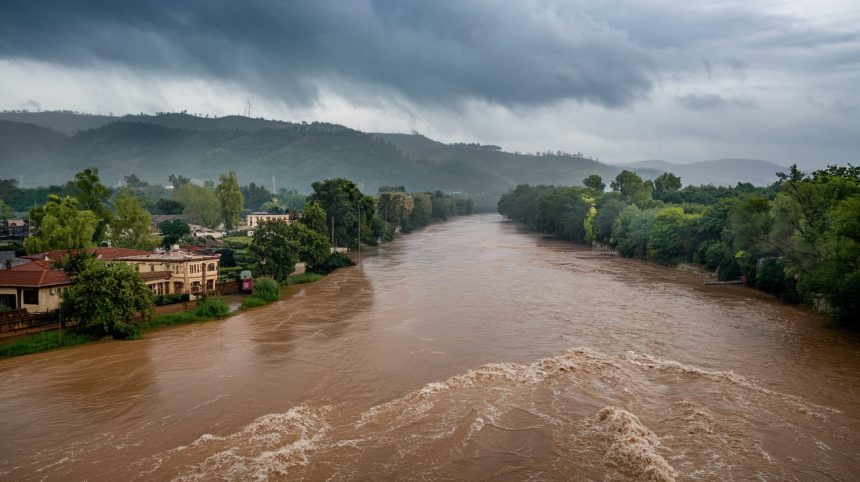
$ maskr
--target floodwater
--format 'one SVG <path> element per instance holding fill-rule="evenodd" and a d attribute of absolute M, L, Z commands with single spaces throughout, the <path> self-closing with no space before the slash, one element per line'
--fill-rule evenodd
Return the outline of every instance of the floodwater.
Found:
<path fill-rule="evenodd" d="M 490 214 L 439 223 L 381 247 L 358 267 L 342 270 L 316 284 L 290 288 L 286 300 L 220 321 L 162 331 L 133 342 L 108 342 L 0 361 L 0 478 L 8 480 L 138 480 L 357 479 L 672 480 L 857 480 L 860 476 L 860 344 L 852 334 L 823 328 L 821 317 L 739 286 L 704 286 L 700 276 L 635 260 L 598 256 L 581 247 L 544 239 Z"/>

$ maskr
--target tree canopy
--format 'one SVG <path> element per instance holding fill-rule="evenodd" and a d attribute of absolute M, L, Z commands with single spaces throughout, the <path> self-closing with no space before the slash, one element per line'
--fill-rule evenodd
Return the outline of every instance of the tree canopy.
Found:
<path fill-rule="evenodd" d="M 35 207 L 30 212 L 30 220 L 38 226 L 36 234 L 25 239 L 24 245 L 28 253 L 33 254 L 52 250 L 67 249 L 79 249 L 93 246 L 93 238 L 100 220 L 92 211 L 80 209 L 77 199 L 69 196 L 61 199 L 58 195 L 49 195 L 48 200 L 44 205 Z"/>
<path fill-rule="evenodd" d="M 215 190 L 216 195 L 220 204 L 221 217 L 224 223 L 224 230 L 231 231 L 239 220 L 239 216 L 244 206 L 244 199 L 240 189 L 237 177 L 235 172 L 231 171 L 219 177 L 219 183 Z"/>
<path fill-rule="evenodd" d="M 149 237 L 151 222 L 151 214 L 141 206 L 137 199 L 131 196 L 126 190 L 122 190 L 117 196 L 115 203 L 115 214 L 110 225 L 110 237 L 112 246 L 146 250 L 152 249 L 155 244 Z"/>
<path fill-rule="evenodd" d="M 133 338 L 137 336 L 136 321 L 148 319 L 152 313 L 154 305 L 154 296 L 143 282 L 139 274 L 132 265 L 124 263 L 108 263 L 97 260 L 90 260 L 74 278 L 76 282 L 62 294 L 60 313 L 65 321 L 76 321 L 83 324 L 98 327 L 105 333 L 117 338 Z"/>

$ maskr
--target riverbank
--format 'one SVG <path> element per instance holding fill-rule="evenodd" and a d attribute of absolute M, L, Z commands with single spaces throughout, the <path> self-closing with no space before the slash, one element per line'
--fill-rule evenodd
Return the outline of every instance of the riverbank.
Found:
<path fill-rule="evenodd" d="M 179 311 L 154 316 L 145 322 L 139 325 L 141 337 L 146 333 L 184 325 L 225 319 L 246 310 L 270 304 L 281 299 L 266 299 L 250 294 L 248 295 L 231 295 L 207 298 L 194 303 L 194 307 Z M 7 358 L 102 341 L 111 338 L 88 327 L 73 327 L 63 330 L 51 331 L 28 335 L 0 345 L 0 359 Z M 302 284 L 313 283 L 325 278 L 325 275 L 314 273 L 300 273 L 289 277 L 280 284 L 281 288 Z M 233 298 L 242 299 L 241 303 L 230 302 Z"/>

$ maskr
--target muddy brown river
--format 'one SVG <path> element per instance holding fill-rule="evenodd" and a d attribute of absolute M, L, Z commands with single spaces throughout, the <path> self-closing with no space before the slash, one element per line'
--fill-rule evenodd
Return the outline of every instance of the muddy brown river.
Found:
<path fill-rule="evenodd" d="M 289 288 L 285 300 L 226 319 L 151 333 L 139 341 L 101 343 L 0 361 L 0 478 L 7 480 L 387 480 L 392 479 L 427 480 L 860 480 L 860 342 L 853 334 L 822 328 L 823 319 L 809 311 L 738 286 L 704 286 L 701 276 L 630 259 L 599 256 L 582 247 L 544 239 L 490 214 L 439 223 L 381 247 L 358 267 L 342 270 L 315 284 Z"/>

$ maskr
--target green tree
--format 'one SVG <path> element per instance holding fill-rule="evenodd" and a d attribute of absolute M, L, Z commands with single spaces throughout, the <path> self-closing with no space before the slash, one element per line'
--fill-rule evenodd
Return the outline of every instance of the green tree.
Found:
<path fill-rule="evenodd" d="M 154 304 L 154 296 L 151 291 L 143 282 L 139 274 L 133 266 L 123 263 L 107 263 L 97 260 L 91 260 L 81 272 L 74 278 L 75 283 L 62 294 L 60 313 L 65 321 L 75 321 L 81 324 L 99 327 L 104 333 L 120 339 L 138 337 L 136 322 L 148 319 L 152 315 Z"/>
<path fill-rule="evenodd" d="M 621 211 L 627 206 L 627 203 L 610 193 L 601 197 L 596 204 L 596 208 L 597 212 L 592 223 L 593 232 L 595 240 L 606 243 L 611 240 L 613 222 Z"/>
<path fill-rule="evenodd" d="M 630 202 L 640 204 L 647 202 L 652 198 L 653 183 L 650 181 L 643 181 L 641 177 L 633 171 L 624 170 L 617 175 L 615 179 L 611 184 L 612 189 L 619 192 Z"/>
<path fill-rule="evenodd" d="M 294 236 L 294 232 L 287 223 L 275 219 L 261 222 L 255 230 L 253 238 L 248 248 L 248 252 L 254 266 L 255 276 L 269 276 L 279 281 L 285 280 L 295 269 L 295 264 L 299 261 L 300 245 L 300 240 Z"/>
<path fill-rule="evenodd" d="M 843 167 L 831 166 L 808 175 L 802 173 L 793 165 L 790 173 L 781 175 L 782 185 L 773 207 L 775 241 L 781 253 L 792 265 L 798 278 L 797 289 L 806 300 L 824 309 L 837 321 L 848 323 L 860 323 L 860 224 L 860 167 Z"/>
<path fill-rule="evenodd" d="M 181 175 L 177 176 L 177 175 L 172 174 L 168 176 L 168 181 L 172 186 L 175 191 L 186 185 L 191 183 L 191 179 Z"/>
<path fill-rule="evenodd" d="M 422 192 L 420 193 L 412 193 L 413 203 L 413 208 L 408 219 L 403 220 L 401 224 L 401 229 L 406 232 L 428 225 L 432 219 L 432 203 L 430 193 Z"/>
<path fill-rule="evenodd" d="M 602 193 L 605 189 L 606 185 L 603 181 L 602 177 L 596 174 L 592 174 L 587 177 L 583 180 L 583 185 L 587 188 L 593 193 Z"/>
<path fill-rule="evenodd" d="M 39 226 L 36 234 L 24 240 L 26 251 L 31 254 L 54 250 L 87 248 L 93 245 L 93 239 L 99 220 L 91 210 L 79 210 L 78 202 L 75 198 L 69 197 L 61 198 L 55 195 L 49 195 L 47 202 L 30 210 L 30 221 Z"/>
<path fill-rule="evenodd" d="M 669 172 L 664 172 L 654 179 L 654 192 L 658 198 L 663 194 L 680 190 L 682 185 L 681 178 Z"/>
<path fill-rule="evenodd" d="M 93 242 L 100 244 L 105 238 L 108 226 L 112 220 L 112 212 L 109 208 L 107 202 L 110 198 L 111 192 L 101 181 L 98 175 L 98 168 L 92 167 L 77 173 L 74 180 L 69 182 L 69 189 L 77 199 L 80 209 L 90 211 L 96 215 L 99 221 L 93 234 Z"/>
<path fill-rule="evenodd" d="M 14 217 L 14 213 L 13 209 L 9 206 L 0 198 L 0 219 L 10 219 Z"/>
<path fill-rule="evenodd" d="M 125 176 L 124 180 L 127 187 L 132 189 L 149 187 L 148 183 L 141 180 L 139 178 L 136 174 L 130 174 L 132 175 Z"/>
<path fill-rule="evenodd" d="M 321 263 L 327 258 L 330 252 L 330 245 L 327 237 L 324 233 L 312 229 L 302 223 L 293 223 L 289 225 L 286 235 L 288 238 L 297 242 L 299 260 L 310 265 Z"/>
<path fill-rule="evenodd" d="M 310 229 L 324 235 L 329 231 L 328 226 L 326 224 L 326 212 L 316 200 L 305 204 L 302 216 L 299 221 Z"/>
<path fill-rule="evenodd" d="M 326 224 L 329 228 L 327 231 L 331 237 L 331 226 L 334 226 L 334 239 L 330 239 L 332 244 L 346 246 L 353 248 L 357 247 L 359 223 L 359 211 L 361 211 L 362 238 L 367 238 L 366 232 L 370 227 L 368 222 L 375 212 L 372 198 L 366 199 L 353 182 L 345 179 L 337 178 L 312 183 L 313 193 L 307 198 L 308 202 L 317 201 L 326 213 Z"/>
<path fill-rule="evenodd" d="M 246 186 L 242 186 L 241 191 L 244 201 L 244 207 L 253 211 L 257 211 L 262 209 L 261 206 L 267 202 L 271 202 L 275 195 L 269 191 L 262 185 L 258 185 L 253 182 Z"/>
<path fill-rule="evenodd" d="M 198 216 L 202 225 L 211 229 L 216 229 L 221 223 L 221 210 L 219 200 L 213 191 L 207 187 L 203 187 L 190 183 L 186 183 L 174 192 L 174 198 L 185 206 L 184 210 L 184 214 L 194 214 Z"/>
<path fill-rule="evenodd" d="M 657 211 L 650 229 L 649 237 L 648 258 L 663 264 L 674 264 L 687 259 L 693 254 L 693 237 L 691 233 L 692 222 L 701 215 L 688 214 L 680 207 L 668 207 Z"/>
<path fill-rule="evenodd" d="M 219 202 L 225 230 L 229 231 L 233 229 L 236 224 L 239 220 L 239 216 L 244 206 L 244 199 L 235 172 L 231 171 L 229 173 L 223 174 L 219 177 L 219 183 L 215 190 Z"/>
<path fill-rule="evenodd" d="M 163 215 L 175 215 L 182 214 L 184 209 L 184 204 L 176 200 L 169 199 L 163 198 L 159 198 L 155 205 L 155 213 Z"/>
<path fill-rule="evenodd" d="M 163 236 L 174 236 L 177 240 L 190 234 L 191 230 L 190 226 L 181 219 L 173 219 L 175 220 L 164 221 L 159 224 L 159 228 Z"/>
<path fill-rule="evenodd" d="M 146 250 L 152 249 L 154 244 L 149 235 L 151 223 L 151 214 L 140 205 L 137 199 L 131 196 L 126 190 L 122 190 L 117 196 L 115 204 L 116 212 L 110 225 L 110 237 L 112 246 Z"/>

